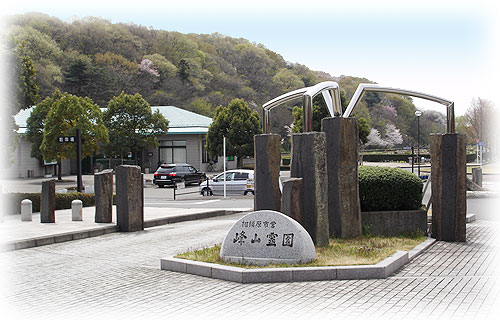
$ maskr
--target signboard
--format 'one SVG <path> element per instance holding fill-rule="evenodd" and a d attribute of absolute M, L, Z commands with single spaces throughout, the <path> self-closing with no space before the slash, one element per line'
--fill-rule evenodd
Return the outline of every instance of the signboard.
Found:
<path fill-rule="evenodd" d="M 57 138 L 57 142 L 60 143 L 75 143 L 76 141 L 76 137 L 74 136 L 58 136 Z"/>
<path fill-rule="evenodd" d="M 474 141 L 475 139 L 476 144 L 479 144 L 480 140 L 479 138 L 475 138 Z"/>

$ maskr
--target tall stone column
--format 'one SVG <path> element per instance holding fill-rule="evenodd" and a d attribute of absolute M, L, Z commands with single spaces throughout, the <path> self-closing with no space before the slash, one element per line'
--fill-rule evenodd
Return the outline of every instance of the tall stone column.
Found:
<path fill-rule="evenodd" d="M 112 223 L 112 214 L 113 192 L 113 174 L 112 170 L 108 169 L 98 173 L 94 174 L 95 201 L 96 208 L 95 209 L 95 223 Z"/>
<path fill-rule="evenodd" d="M 326 135 L 322 132 L 310 132 L 292 135 L 291 178 L 302 178 L 302 224 L 309 233 L 315 244 L 319 246 L 324 246 L 328 245 L 329 239 L 328 212 L 327 186 L 328 184 L 327 176 L 326 153 Z"/>
<path fill-rule="evenodd" d="M 359 139 L 358 130 L 358 122 L 356 118 L 347 118 L 336 117 L 322 119 L 322 131 L 326 133 L 326 154 L 328 178 L 328 210 L 329 232 L 330 236 L 341 238 L 350 238 L 360 236 L 362 231 L 361 214 L 359 195 L 358 168 L 358 143 Z"/>
<path fill-rule="evenodd" d="M 444 241 L 466 241 L 466 162 L 465 135 L 452 133 L 454 134 L 431 134 L 431 166 L 432 208 L 432 237 Z"/>
<path fill-rule="evenodd" d="M 254 203 L 254 210 L 268 210 L 281 211 L 281 192 L 279 187 L 281 154 L 280 149 L 281 137 L 276 134 L 262 134 L 254 136 L 254 153 L 255 163 L 254 186 L 255 190 Z"/>
<path fill-rule="evenodd" d="M 130 232 L 135 231 L 139 231 L 144 229 L 144 198 L 143 179 L 140 166 L 124 165 L 116 167 L 116 198 L 117 224 L 120 231 Z"/>
<path fill-rule="evenodd" d="M 43 181 L 42 184 L 41 204 L 41 208 L 40 215 L 41 223 L 55 223 L 55 180 L 50 180 L 48 181 Z"/>

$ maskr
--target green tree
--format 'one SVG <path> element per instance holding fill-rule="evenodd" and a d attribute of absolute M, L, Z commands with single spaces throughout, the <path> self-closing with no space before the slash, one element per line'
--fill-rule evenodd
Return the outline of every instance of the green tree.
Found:
<path fill-rule="evenodd" d="M 273 76 L 272 81 L 274 85 L 278 88 L 279 94 L 291 91 L 297 89 L 305 87 L 304 83 L 298 75 L 291 70 L 286 68 L 282 68 Z"/>
<path fill-rule="evenodd" d="M 13 115 L 18 113 L 20 110 L 28 108 L 34 105 L 39 100 L 38 87 L 36 80 L 36 73 L 32 59 L 26 52 L 23 44 L 19 44 L 13 51 L 10 56 L 11 58 L 11 66 L 14 77 L 12 82 L 10 80 L 10 91 L 13 95 L 13 108 L 11 112 Z"/>
<path fill-rule="evenodd" d="M 366 144 L 368 141 L 368 136 L 370 132 L 370 127 L 367 120 L 364 118 L 358 118 L 358 125 L 359 135 L 359 139 L 362 144 Z"/>
<path fill-rule="evenodd" d="M 35 158 L 43 162 L 43 156 L 40 148 L 43 140 L 43 136 L 46 118 L 53 104 L 64 95 L 57 89 L 52 96 L 46 98 L 35 106 L 27 120 L 27 126 L 26 135 L 27 139 L 31 144 L 31 157 Z"/>
<path fill-rule="evenodd" d="M 11 95 L 3 97 L 0 102 L 4 108 L 4 116 L 7 121 L 0 131 L 1 136 L 5 139 L 6 146 L 9 146 L 10 152 L 5 152 L 1 163 L 6 163 L 11 160 L 12 153 L 15 149 L 18 143 L 17 126 L 15 123 L 14 117 L 20 110 L 29 108 L 35 104 L 39 98 L 38 91 L 38 86 L 36 80 L 36 74 L 33 62 L 31 58 L 26 52 L 23 44 L 20 43 L 6 52 L 7 71 L 8 77 L 4 77 L 0 86 Z"/>
<path fill-rule="evenodd" d="M 106 148 L 106 154 L 123 157 L 132 151 L 136 162 L 141 148 L 152 147 L 158 146 L 157 135 L 167 132 L 169 123 L 158 111 L 153 113 L 149 104 L 144 100 L 140 94 L 131 95 L 123 92 L 118 96 L 113 98 L 109 103 L 107 109 L 104 113 L 104 123 L 108 129 L 110 142 Z"/>
<path fill-rule="evenodd" d="M 56 139 L 60 136 L 74 136 L 76 133 L 76 127 L 80 129 L 82 141 L 82 157 L 86 157 L 92 155 L 100 146 L 108 143 L 108 132 L 102 121 L 102 114 L 100 108 L 89 98 L 78 97 L 64 92 L 62 96 L 53 102 L 47 115 L 45 122 L 42 142 L 40 148 L 42 155 L 45 160 L 56 160 L 61 164 L 61 160 L 75 157 L 76 151 L 76 144 L 68 143 L 59 143 Z M 61 165 L 59 166 L 58 179 L 61 180 Z"/>
<path fill-rule="evenodd" d="M 253 156 L 254 150 L 254 135 L 262 133 L 261 125 L 258 113 L 256 111 L 252 111 L 245 101 L 241 99 L 233 99 L 226 108 L 221 106 L 216 108 L 214 119 L 208 130 L 207 139 L 207 148 L 209 153 L 214 156 L 221 156 L 223 153 L 223 137 L 226 136 L 226 156 L 238 156 L 237 166 L 241 168 L 244 156 Z"/>

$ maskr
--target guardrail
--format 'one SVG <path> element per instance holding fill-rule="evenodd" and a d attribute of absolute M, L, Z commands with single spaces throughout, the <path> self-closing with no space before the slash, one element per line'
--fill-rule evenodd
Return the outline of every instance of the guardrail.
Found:
<path fill-rule="evenodd" d="M 200 194 L 199 190 L 196 187 L 196 191 L 186 192 L 178 193 L 177 189 L 178 190 L 179 189 L 183 190 L 186 189 L 185 184 L 184 182 L 180 183 L 175 182 L 173 189 L 173 200 L 176 200 L 178 196 L 186 195 L 191 194 Z"/>

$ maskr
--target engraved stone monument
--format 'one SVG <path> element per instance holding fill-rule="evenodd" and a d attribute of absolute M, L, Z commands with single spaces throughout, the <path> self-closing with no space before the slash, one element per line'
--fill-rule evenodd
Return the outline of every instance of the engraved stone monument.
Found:
<path fill-rule="evenodd" d="M 252 265 L 257 265 L 306 263 L 316 259 L 316 254 L 313 242 L 309 234 L 299 223 L 279 212 L 268 210 L 263 210 L 251 213 L 237 221 L 232 227 L 223 242 L 220 255 L 221 259 L 228 262 Z"/>

